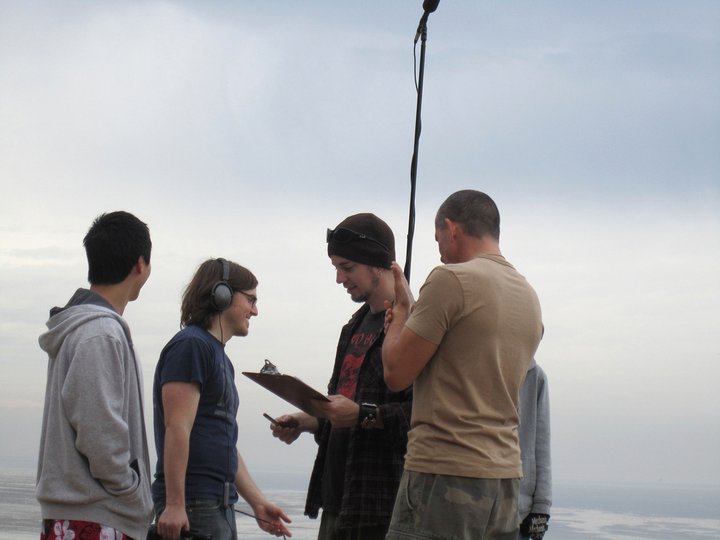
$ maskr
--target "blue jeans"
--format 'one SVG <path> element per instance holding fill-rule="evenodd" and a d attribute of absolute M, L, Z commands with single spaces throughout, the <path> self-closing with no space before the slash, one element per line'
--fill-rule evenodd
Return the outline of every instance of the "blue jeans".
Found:
<path fill-rule="evenodd" d="M 213 540 L 237 540 L 237 534 L 235 518 L 233 506 L 224 507 L 220 501 L 214 500 L 196 499 L 186 500 L 186 511 L 190 525 L 190 528 L 206 535 L 211 535 Z M 164 505 L 156 505 L 156 514 L 159 516 L 164 509 Z"/>

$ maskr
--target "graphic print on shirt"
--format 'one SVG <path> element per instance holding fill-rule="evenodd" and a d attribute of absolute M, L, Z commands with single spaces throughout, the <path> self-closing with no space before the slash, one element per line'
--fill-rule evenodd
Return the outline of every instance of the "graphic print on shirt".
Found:
<path fill-rule="evenodd" d="M 214 415 L 226 419 L 232 425 L 232 419 L 237 415 L 237 411 L 239 407 L 239 398 L 233 390 L 234 380 L 234 369 L 228 357 L 223 352 L 223 357 L 219 358 L 216 354 L 215 361 L 215 368 L 220 374 L 219 378 L 221 381 L 221 393 L 218 399 Z"/>
<path fill-rule="evenodd" d="M 352 336 L 347 348 L 338 380 L 337 393 L 353 400 L 355 396 L 359 372 L 364 360 L 365 355 L 370 347 L 379 336 L 383 329 L 384 317 L 384 313 L 372 314 L 368 312 L 360 325 Z"/>

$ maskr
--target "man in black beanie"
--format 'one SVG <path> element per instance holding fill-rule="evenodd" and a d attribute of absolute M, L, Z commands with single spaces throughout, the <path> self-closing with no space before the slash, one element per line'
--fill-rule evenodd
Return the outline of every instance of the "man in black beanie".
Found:
<path fill-rule="evenodd" d="M 283 416 L 277 419 L 294 427 L 272 426 L 273 435 L 290 445 L 303 432 L 313 433 L 319 447 L 309 486 L 305 514 L 316 519 L 321 506 L 323 510 L 318 540 L 383 540 L 387 531 L 402 471 L 412 404 L 412 386 L 400 392 L 391 392 L 384 382 L 381 352 L 384 335 L 385 301 L 394 301 L 394 284 L 391 265 L 395 258 L 394 234 L 386 223 L 373 214 L 362 213 L 349 216 L 334 229 L 327 231 L 328 254 L 336 272 L 336 282 L 343 285 L 353 301 L 363 304 L 341 331 L 332 375 L 328 387 L 329 403 L 322 404 L 325 418 L 317 418 L 304 413 Z"/>

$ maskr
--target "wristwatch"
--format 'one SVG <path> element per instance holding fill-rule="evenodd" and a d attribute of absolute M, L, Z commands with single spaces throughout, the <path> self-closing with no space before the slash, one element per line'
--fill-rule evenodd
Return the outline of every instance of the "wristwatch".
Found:
<path fill-rule="evenodd" d="M 358 421 L 359 426 L 364 429 L 368 429 L 373 428 L 377 420 L 378 412 L 378 406 L 374 404 L 370 403 L 362 403 L 360 406 Z"/>

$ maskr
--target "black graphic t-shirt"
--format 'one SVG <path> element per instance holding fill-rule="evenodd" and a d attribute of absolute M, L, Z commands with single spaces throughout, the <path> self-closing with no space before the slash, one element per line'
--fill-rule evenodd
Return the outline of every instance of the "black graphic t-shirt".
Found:
<path fill-rule="evenodd" d="M 384 319 L 383 311 L 374 314 L 368 311 L 353 335 L 347 348 L 339 376 L 336 393 L 354 401 L 356 392 L 359 373 L 367 351 L 383 331 Z M 351 428 L 333 428 L 330 435 L 322 482 L 323 510 L 339 514 L 343 489 L 347 449 Z"/>

